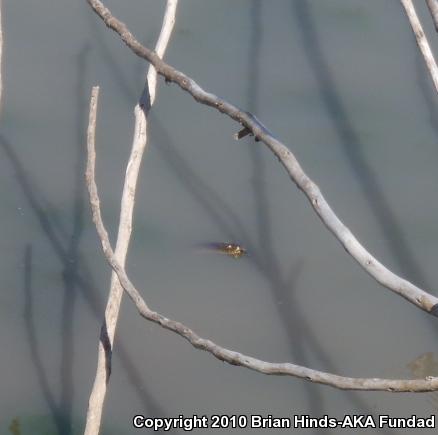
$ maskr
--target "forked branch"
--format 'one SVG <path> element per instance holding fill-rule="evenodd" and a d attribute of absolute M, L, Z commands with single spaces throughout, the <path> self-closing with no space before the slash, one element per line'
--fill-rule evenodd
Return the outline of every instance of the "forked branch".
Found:
<path fill-rule="evenodd" d="M 135 118 L 135 125 L 131 151 L 127 165 L 121 201 L 119 224 L 115 253 L 117 260 L 121 265 L 125 264 L 132 231 L 133 213 L 135 202 L 135 195 L 141 162 L 147 143 L 147 113 L 155 100 L 157 80 L 157 76 L 154 66 L 150 65 L 148 71 L 144 89 L 134 110 Z M 98 435 L 104 402 L 111 369 L 111 357 L 115 333 L 123 291 L 116 274 L 112 273 L 110 289 L 105 312 L 105 318 L 101 330 L 101 335 L 98 348 L 98 360 L 95 378 L 88 405 L 85 435 Z M 174 26 L 176 10 L 178 0 L 167 0 L 161 31 L 156 46 L 156 50 L 159 57 L 163 56 L 167 46 Z"/>

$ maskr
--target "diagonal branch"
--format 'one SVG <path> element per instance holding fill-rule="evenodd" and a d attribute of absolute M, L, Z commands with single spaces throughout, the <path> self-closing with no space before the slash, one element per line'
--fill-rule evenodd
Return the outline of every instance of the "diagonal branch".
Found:
<path fill-rule="evenodd" d="M 418 46 L 422 54 L 434 84 L 436 90 L 438 93 L 438 68 L 432 52 L 425 34 L 415 10 L 412 0 L 400 0 L 405 10 L 407 15 Z M 433 2 L 434 8 L 434 13 L 432 13 L 433 18 L 436 26 L 436 21 L 437 5 L 435 0 L 431 1 L 429 0 L 428 4 L 430 8 Z"/>
<path fill-rule="evenodd" d="M 119 264 L 125 264 L 127 254 L 131 236 L 135 195 L 140 166 L 147 142 L 147 120 L 146 116 L 155 99 L 157 82 L 157 76 L 154 66 L 150 65 L 142 94 L 134 110 L 135 118 L 134 134 L 130 156 L 127 164 L 121 203 L 118 233 L 115 251 L 115 255 Z M 111 358 L 116 327 L 122 298 L 123 290 L 115 273 L 112 273 L 110 289 L 98 349 L 98 360 L 95 378 L 90 396 L 88 408 L 85 435 L 96 435 L 99 430 L 102 412 L 111 370 Z M 161 32 L 156 46 L 157 56 L 162 57 L 168 44 L 174 26 L 176 10 L 178 0 L 167 0 Z"/>
<path fill-rule="evenodd" d="M 150 309 L 138 291 L 130 281 L 123 267 L 117 259 L 111 247 L 107 233 L 102 220 L 100 208 L 100 201 L 95 180 L 95 161 L 96 157 L 95 148 L 96 115 L 99 87 L 93 87 L 90 105 L 89 125 L 87 137 L 87 152 L 88 150 L 86 177 L 93 217 L 106 259 L 116 274 L 120 283 L 134 303 L 141 316 L 150 321 L 183 337 L 195 348 L 209 352 L 218 359 L 232 365 L 241 366 L 264 374 L 275 375 L 286 375 L 295 377 L 345 390 L 376 390 L 394 392 L 422 392 L 438 390 L 438 377 L 428 377 L 424 379 L 410 380 L 396 380 L 372 378 L 359 378 L 345 377 L 311 369 L 290 363 L 269 363 L 222 347 L 210 340 L 201 337 L 182 323 L 170 319 Z"/>
<path fill-rule="evenodd" d="M 204 90 L 191 78 L 166 63 L 153 51 L 141 45 L 130 32 L 124 23 L 115 18 L 100 0 L 86 0 L 107 26 L 119 34 L 124 43 L 138 56 L 150 62 L 156 69 L 158 74 L 162 75 L 169 82 L 174 82 L 191 95 L 198 102 L 217 109 L 239 123 L 253 134 L 255 138 L 263 142 L 277 157 L 299 189 L 301 189 L 324 224 L 340 242 L 344 248 L 362 267 L 367 272 L 383 286 L 403 297 L 418 307 L 438 317 L 438 298 L 430 294 L 392 272 L 369 253 L 337 216 L 333 211 L 325 199 L 316 183 L 305 173 L 295 156 L 284 144 L 274 137 L 262 123 L 253 114 L 241 110 L 232 104 L 221 98 Z"/>

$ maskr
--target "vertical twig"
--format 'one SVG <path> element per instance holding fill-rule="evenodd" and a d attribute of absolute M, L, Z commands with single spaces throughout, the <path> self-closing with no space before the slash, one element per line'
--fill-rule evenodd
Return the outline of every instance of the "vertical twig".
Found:
<path fill-rule="evenodd" d="M 404 7 L 417 42 L 433 81 L 436 90 L 438 93 L 438 68 L 436 63 L 432 52 L 425 34 L 415 10 L 412 0 L 400 0 L 403 6 Z"/>
<path fill-rule="evenodd" d="M 147 120 L 146 116 L 155 99 L 156 92 L 157 76 L 155 68 L 150 64 L 144 89 L 139 101 L 135 108 L 135 122 L 134 135 L 130 157 L 127 165 L 122 198 L 117 241 L 115 251 L 115 257 L 124 267 L 132 230 L 132 219 L 135 200 L 135 194 L 139 170 L 142 158 L 147 142 Z M 104 401 L 111 370 L 111 356 L 115 332 L 123 290 L 114 272 L 111 279 L 111 286 L 105 313 L 105 319 L 102 327 L 98 350 L 98 361 L 95 379 L 89 401 L 85 431 L 85 435 L 97 435 L 99 431 Z M 169 41 L 175 22 L 175 17 L 178 0 L 167 0 L 162 28 L 156 46 L 155 50 L 159 57 L 162 58 Z"/>
<path fill-rule="evenodd" d="M 426 0 L 427 5 L 431 14 L 435 27 L 435 28 L 438 33 L 438 0 Z"/>

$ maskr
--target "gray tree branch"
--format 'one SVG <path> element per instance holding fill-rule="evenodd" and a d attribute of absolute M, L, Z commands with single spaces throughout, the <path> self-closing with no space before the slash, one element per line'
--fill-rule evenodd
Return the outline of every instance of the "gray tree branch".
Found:
<path fill-rule="evenodd" d="M 438 33 L 438 1 L 436 0 L 426 0 L 427 5 L 431 14 L 435 27 L 435 28 Z"/>
<path fill-rule="evenodd" d="M 128 250 L 132 231 L 133 212 L 135 203 L 135 195 L 139 171 L 142 159 L 147 143 L 147 113 L 155 100 L 157 81 L 157 74 L 153 65 L 150 65 L 142 94 L 134 110 L 135 118 L 135 124 L 131 152 L 127 165 L 121 201 L 119 224 L 115 255 L 119 263 L 124 266 Z M 98 348 L 98 360 L 95 378 L 88 405 L 85 435 L 98 435 L 104 403 L 112 365 L 111 359 L 117 322 L 123 293 L 123 289 L 115 273 L 112 273 L 110 289 L 105 312 L 105 318 L 102 326 Z M 162 57 L 166 49 L 174 26 L 176 10 L 178 0 L 167 0 L 161 31 L 156 46 L 157 57 Z"/>
<path fill-rule="evenodd" d="M 410 23 L 412 29 L 416 39 L 417 44 L 421 52 L 434 84 L 436 90 L 438 93 L 438 68 L 424 31 L 417 15 L 413 4 L 411 0 L 400 0 L 405 10 Z M 428 1 L 428 4 L 435 6 L 435 13 L 436 11 L 436 1 Z M 433 16 L 435 23 L 436 23 L 434 14 Z"/>

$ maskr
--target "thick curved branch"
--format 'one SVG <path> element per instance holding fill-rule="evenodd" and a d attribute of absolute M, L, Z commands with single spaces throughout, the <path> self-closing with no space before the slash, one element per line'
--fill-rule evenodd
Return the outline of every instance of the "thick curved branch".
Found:
<path fill-rule="evenodd" d="M 113 17 L 110 11 L 98 0 L 87 0 L 91 7 L 102 19 L 107 26 L 119 34 L 124 43 L 136 54 L 154 65 L 158 74 L 164 76 L 167 81 L 176 83 L 184 90 L 191 94 L 195 100 L 202 104 L 215 108 L 238 122 L 259 140 L 266 144 L 277 157 L 299 189 L 301 189 L 324 224 L 340 242 L 344 248 L 369 274 L 385 287 L 398 294 L 425 311 L 437 316 L 438 306 L 438 298 L 428 293 L 406 280 L 393 273 L 369 253 L 337 216 L 333 211 L 323 196 L 319 188 L 306 174 L 293 154 L 284 144 L 274 137 L 260 121 L 251 113 L 243 111 L 223 99 L 205 91 L 191 78 L 161 60 L 155 52 L 141 45 L 128 30 L 125 24 Z"/>
<path fill-rule="evenodd" d="M 422 392 L 438 390 L 438 377 L 428 377 L 424 379 L 410 380 L 396 380 L 372 378 L 359 378 L 345 377 L 315 370 L 289 363 L 269 363 L 222 347 L 210 340 L 202 338 L 184 324 L 170 319 L 150 309 L 138 291 L 130 281 L 123 267 L 117 259 L 111 247 L 107 233 L 102 220 L 100 208 L 100 201 L 95 180 L 95 141 L 96 115 L 98 96 L 98 87 L 94 87 L 92 93 L 90 104 L 89 126 L 87 137 L 87 148 L 88 152 L 86 178 L 94 222 L 102 244 L 102 248 L 106 258 L 122 285 L 137 308 L 142 317 L 180 335 L 196 348 L 210 353 L 220 360 L 233 365 L 245 367 L 264 374 L 275 375 L 286 375 L 295 377 L 345 390 L 369 390 L 397 392 Z"/>
<path fill-rule="evenodd" d="M 147 142 L 147 120 L 146 116 L 155 99 L 157 83 L 157 76 L 154 66 L 150 65 L 142 94 L 134 110 L 135 118 L 134 134 L 130 156 L 127 165 L 122 196 L 118 232 L 115 253 L 118 262 L 124 266 L 125 263 L 132 231 L 133 212 L 135 203 L 135 196 L 140 166 Z M 111 370 L 111 356 L 123 291 L 116 274 L 112 273 L 110 289 L 105 312 L 105 319 L 101 329 L 101 335 L 98 350 L 98 360 L 95 378 L 89 400 L 86 424 L 85 435 L 96 435 L 99 431 L 102 412 Z M 176 10 L 178 0 L 167 0 L 161 31 L 156 45 L 157 55 L 162 57 L 168 44 L 174 26 Z"/>
<path fill-rule="evenodd" d="M 436 63 L 432 52 L 425 34 L 415 10 L 414 6 L 411 0 L 400 0 L 405 10 L 409 20 L 410 24 L 415 36 L 417 44 L 422 54 L 434 84 L 436 90 L 438 93 L 438 68 Z M 428 4 L 434 3 L 435 9 L 435 13 L 437 7 L 436 2 L 429 1 Z M 436 18 L 433 14 L 434 21 L 436 26 Z"/>

